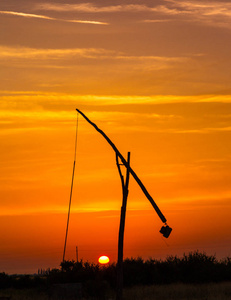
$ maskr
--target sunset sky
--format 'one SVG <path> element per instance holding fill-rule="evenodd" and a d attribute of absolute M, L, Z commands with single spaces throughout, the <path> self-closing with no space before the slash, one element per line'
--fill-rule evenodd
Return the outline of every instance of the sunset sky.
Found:
<path fill-rule="evenodd" d="M 151 205 L 132 177 L 130 181 L 125 234 L 124 257 L 164 258 L 168 255 L 181 255 L 197 249 L 221 258 L 231 255 L 231 217 L 231 54 L 231 1 L 226 1 L 134 0 L 122 1 L 102 0 L 85 2 L 79 1 L 0 0 L 0 157 L 0 272 L 13 273 L 34 273 L 39 268 L 58 267 L 62 259 L 74 155 L 76 108 L 82 111 L 108 135 L 125 157 L 131 151 L 131 165 L 155 200 L 173 230 L 169 239 L 164 239 L 159 233 L 162 223 Z M 109 255 L 111 262 L 116 261 L 120 208 L 122 199 L 121 184 L 113 151 L 100 134 L 79 115 L 76 169 L 66 259 L 76 259 L 75 248 L 79 247 L 79 258 L 95 263 L 100 255 Z"/>

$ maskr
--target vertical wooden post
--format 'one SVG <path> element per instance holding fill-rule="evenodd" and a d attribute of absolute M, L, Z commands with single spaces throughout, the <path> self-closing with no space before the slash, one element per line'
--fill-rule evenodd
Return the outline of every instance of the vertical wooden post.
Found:
<path fill-rule="evenodd" d="M 78 246 L 76 246 L 76 260 L 78 263 Z"/>
<path fill-rule="evenodd" d="M 120 223 L 119 231 L 118 246 L 118 250 L 117 271 L 117 279 L 116 296 L 116 300 L 122 300 L 123 294 L 123 250 L 124 234 L 125 224 L 126 210 L 128 193 L 129 177 L 130 173 L 129 171 L 130 169 L 126 167 L 126 179 L 124 183 L 124 178 L 121 171 L 120 165 L 118 159 L 118 155 L 116 155 L 116 162 L 121 180 L 122 186 L 122 193 L 123 197 L 121 210 Z M 130 152 L 128 152 L 127 159 L 127 165 L 130 166 Z"/>

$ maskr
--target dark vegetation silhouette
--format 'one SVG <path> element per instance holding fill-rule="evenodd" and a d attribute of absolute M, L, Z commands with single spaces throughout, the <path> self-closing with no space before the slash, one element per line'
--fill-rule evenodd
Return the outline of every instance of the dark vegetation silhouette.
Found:
<path fill-rule="evenodd" d="M 135 258 L 125 259 L 123 263 L 124 277 L 124 287 L 131 287 L 137 285 L 151 285 L 156 284 L 161 285 L 173 283 L 191 283 L 195 284 L 215 282 L 231 281 L 231 258 L 229 257 L 218 261 L 215 255 L 210 256 L 203 252 L 195 251 L 184 255 L 180 258 L 177 256 L 169 256 L 164 260 L 151 259 L 144 261 L 141 257 Z M 8 275 L 4 273 L 0 273 L 0 289 L 13 288 L 19 289 L 28 288 L 39 288 L 45 290 L 49 290 L 52 286 L 60 284 L 80 283 L 83 295 L 87 297 L 96 296 L 103 300 L 105 294 L 116 288 L 116 264 L 114 263 L 104 266 L 83 261 L 77 262 L 73 261 L 65 261 L 60 264 L 60 269 L 55 269 L 39 270 L 38 274 L 34 275 Z"/>

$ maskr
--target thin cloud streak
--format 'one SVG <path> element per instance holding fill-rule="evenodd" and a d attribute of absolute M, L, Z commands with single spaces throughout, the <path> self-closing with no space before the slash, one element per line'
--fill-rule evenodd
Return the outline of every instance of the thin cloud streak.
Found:
<path fill-rule="evenodd" d="M 70 4 L 60 4 L 44 3 L 42 4 L 36 5 L 36 9 L 42 10 L 59 11 L 65 12 L 76 11 L 90 13 L 106 13 L 127 12 L 139 12 L 152 10 L 152 8 L 145 5 L 136 4 L 124 5 L 103 6 L 97 6 L 91 3 Z"/>
<path fill-rule="evenodd" d="M 90 24 L 95 25 L 109 25 L 109 23 L 97 21 L 91 20 L 69 20 L 54 18 L 43 15 L 33 14 L 24 13 L 20 12 L 8 11 L 0 11 L 0 14 L 3 14 L 16 16 L 30 18 L 35 18 L 49 20 L 54 21 L 58 21 L 72 23 Z"/>
<path fill-rule="evenodd" d="M 103 55 L 103 56 L 108 55 L 109 51 L 102 49 L 88 48 L 84 48 L 62 49 L 42 49 L 18 47 L 8 47 L 0 46 L 0 58 L 24 58 L 47 59 L 51 58 L 55 59 L 70 56 L 68 57 L 77 56 L 88 58 L 94 58 Z"/>
<path fill-rule="evenodd" d="M 17 16 L 31 18 L 37 18 L 51 20 L 57 20 L 57 19 L 42 15 L 32 14 L 24 13 L 20 12 L 8 11 L 0 11 L 0 14 L 5 14 Z"/>
<path fill-rule="evenodd" d="M 145 104 L 190 103 L 231 103 L 231 95 L 222 95 L 212 96 L 208 95 L 194 96 L 158 95 L 154 96 L 137 96 L 133 95 L 127 96 L 120 95 L 120 96 L 113 95 L 109 96 L 103 95 L 85 95 L 71 94 L 73 95 L 58 93 L 53 93 L 38 91 L 31 92 L 29 91 L 0 91 L 0 110 L 5 111 L 6 106 L 11 110 L 29 110 L 34 108 L 33 103 L 37 103 L 38 106 L 42 108 L 49 106 L 53 108 L 52 110 L 57 111 L 63 111 L 63 103 L 68 102 L 67 110 L 75 108 L 76 102 L 81 106 L 88 106 L 96 105 L 100 107 L 106 105 L 112 106 L 116 104 L 117 105 L 133 104 Z M 52 104 L 51 106 L 48 104 Z"/>
<path fill-rule="evenodd" d="M 166 20 L 156 19 L 146 19 L 148 20 L 143 20 L 140 22 L 147 23 L 164 23 L 171 22 L 174 20 L 168 19 L 169 20 L 164 19 Z"/>
<path fill-rule="evenodd" d="M 22 47 L 10 47 L 0 46 L 0 58 L 33 58 L 42 60 L 51 58 L 56 59 L 65 57 L 65 58 L 69 57 L 78 56 L 86 58 L 95 59 L 95 58 L 100 59 L 120 60 L 124 61 L 147 62 L 169 63 L 174 62 L 184 62 L 188 61 L 191 57 L 183 56 L 176 57 L 160 56 L 152 56 L 148 55 L 146 56 L 142 56 L 125 54 L 114 51 L 101 48 L 80 48 L 58 49 L 41 49 Z M 204 54 L 198 54 L 200 56 Z"/>
<path fill-rule="evenodd" d="M 96 21 L 80 20 L 59 20 L 62 21 L 73 23 L 79 23 L 86 24 L 105 25 L 109 25 L 109 23 L 105 22 Z"/>
<path fill-rule="evenodd" d="M 113 63 L 116 61 L 117 65 L 125 68 L 126 64 L 130 66 L 127 70 L 137 72 L 137 70 L 142 70 L 147 71 L 168 69 L 180 64 L 184 64 L 191 61 L 193 57 L 181 56 L 183 57 L 153 56 L 136 56 L 105 49 L 86 48 L 60 49 L 41 49 L 17 47 L 0 47 L 0 59 L 4 64 L 7 58 L 7 64 L 10 65 L 11 63 L 15 66 L 16 61 L 19 65 L 24 63 L 24 60 L 29 59 L 31 60 L 31 64 L 26 64 L 23 68 L 62 68 L 71 69 L 76 67 L 72 65 L 74 61 L 78 60 L 78 67 L 85 60 L 103 61 L 104 64 L 109 63 Z"/>
<path fill-rule="evenodd" d="M 179 135 L 183 134 L 198 135 L 218 134 L 221 132 L 230 134 L 231 128 L 228 122 L 221 124 L 217 121 L 215 115 L 212 127 L 205 127 L 203 121 L 192 126 L 191 121 L 187 124 L 187 119 L 179 114 L 157 114 L 145 112 L 138 112 L 130 111 L 128 112 L 120 111 L 119 106 L 127 103 L 118 103 L 121 97 L 110 97 L 111 101 L 107 103 L 97 103 L 97 97 L 91 97 L 92 101 L 88 101 L 89 96 L 72 96 L 70 101 L 68 96 L 62 96 L 56 97 L 47 95 L 47 97 L 39 97 L 27 96 L 23 97 L 17 96 L 17 98 L 9 97 L 0 98 L 0 116 L 1 136 L 8 134 L 13 134 L 19 132 L 25 132 L 37 130 L 56 130 L 66 124 L 72 124 L 73 114 L 69 112 L 75 107 L 82 106 L 88 107 L 87 114 L 90 119 L 101 122 L 108 123 L 108 127 L 110 132 L 139 132 L 153 132 Z M 118 109 L 107 110 L 107 114 L 102 107 L 105 105 L 113 105 L 112 100 L 116 103 Z M 146 97 L 140 97 L 140 101 L 136 104 L 156 104 L 154 97 L 152 103 L 142 101 Z M 99 111 L 92 109 L 92 105 L 98 105 Z M 64 109 L 62 105 L 68 99 L 68 105 Z M 84 133 L 88 131 L 88 126 L 84 125 L 83 129 Z M 140 120 L 137 122 L 133 124 L 133 120 Z M 139 97 L 130 97 L 135 100 Z M 171 101 L 168 103 L 175 103 Z M 123 120 L 126 120 L 125 124 Z M 163 101 L 158 103 L 163 103 Z"/>
<path fill-rule="evenodd" d="M 197 129 L 181 130 L 170 130 L 170 132 L 175 133 L 183 134 L 185 133 L 189 134 L 187 133 L 196 134 L 206 134 L 218 132 L 229 132 L 231 131 L 231 127 L 227 126 L 229 127 L 222 127 L 206 128 Z"/>

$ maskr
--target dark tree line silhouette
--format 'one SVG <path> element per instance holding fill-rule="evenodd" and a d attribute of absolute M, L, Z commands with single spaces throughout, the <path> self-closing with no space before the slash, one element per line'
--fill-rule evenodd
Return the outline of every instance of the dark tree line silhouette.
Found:
<path fill-rule="evenodd" d="M 214 282 L 231 281 L 231 258 L 229 257 L 218 261 L 215 255 L 210 256 L 205 253 L 197 251 L 185 254 L 180 258 L 177 256 L 169 256 L 164 260 L 151 259 L 144 261 L 141 257 L 135 258 L 125 259 L 123 263 L 124 273 L 124 286 L 127 287 L 137 285 L 167 284 L 174 283 L 205 283 Z M 41 271 L 36 275 L 8 275 L 4 273 L 0 273 L 0 288 L 29 288 L 42 287 L 46 289 L 55 284 L 74 283 L 81 283 L 83 289 L 89 296 L 94 295 L 98 295 L 104 292 L 108 289 L 115 289 L 116 285 L 116 264 L 114 263 L 104 266 L 87 262 L 64 261 L 60 265 L 60 269 L 48 269 L 45 271 Z"/>

